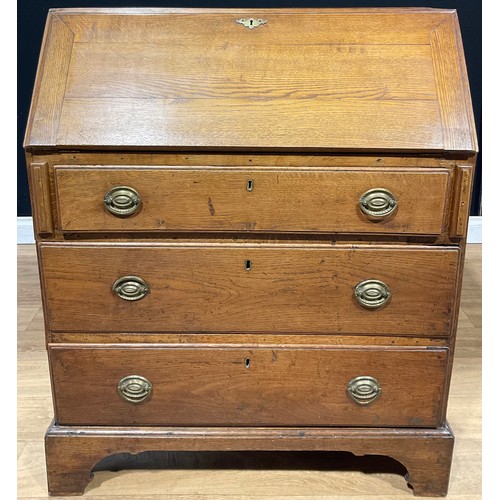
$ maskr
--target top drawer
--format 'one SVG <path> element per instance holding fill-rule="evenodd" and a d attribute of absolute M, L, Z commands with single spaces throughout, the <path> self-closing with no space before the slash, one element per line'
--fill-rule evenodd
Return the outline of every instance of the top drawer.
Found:
<path fill-rule="evenodd" d="M 175 231 L 230 232 L 244 231 L 265 232 L 309 232 L 437 235 L 442 232 L 449 186 L 449 172 L 443 169 L 419 168 L 352 169 L 342 168 L 325 169 L 264 167 L 251 169 L 239 167 L 137 167 L 55 166 L 55 183 L 60 230 L 66 232 L 88 231 L 93 232 Z"/>

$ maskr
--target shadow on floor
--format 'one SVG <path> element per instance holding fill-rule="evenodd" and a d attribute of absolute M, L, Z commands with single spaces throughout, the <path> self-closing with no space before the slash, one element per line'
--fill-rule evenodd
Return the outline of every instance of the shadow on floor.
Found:
<path fill-rule="evenodd" d="M 402 475 L 406 474 L 406 468 L 395 460 L 389 457 L 373 455 L 358 457 L 348 452 L 310 451 L 292 451 L 282 452 L 276 451 L 212 452 L 208 451 L 186 452 L 168 452 L 148 451 L 135 455 L 127 453 L 116 454 L 104 458 L 94 467 L 93 471 L 117 471 L 127 469 L 227 469 L 275 470 L 358 471 L 368 474 L 373 473 L 390 473 Z"/>

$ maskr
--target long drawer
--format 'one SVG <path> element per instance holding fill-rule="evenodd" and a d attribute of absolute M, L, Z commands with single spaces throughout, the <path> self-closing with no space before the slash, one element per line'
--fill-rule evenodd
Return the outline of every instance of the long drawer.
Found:
<path fill-rule="evenodd" d="M 371 426 L 436 426 L 441 424 L 444 389 L 448 358 L 448 349 L 400 348 L 329 348 L 325 347 L 291 348 L 281 346 L 265 347 L 185 347 L 181 346 L 145 347 L 106 345 L 88 347 L 59 345 L 49 348 L 55 395 L 56 419 L 60 424 L 93 425 L 316 425 Z"/>
<path fill-rule="evenodd" d="M 307 245 L 293 246 L 274 244 L 116 244 L 44 243 L 39 247 L 48 326 L 54 332 L 137 332 L 300 333 L 417 335 L 448 336 L 452 327 L 459 254 L 459 248 Z"/>
<path fill-rule="evenodd" d="M 229 231 L 375 233 L 433 235 L 442 233 L 449 189 L 449 171 L 442 169 L 421 168 L 417 169 L 358 169 L 271 168 L 205 167 L 124 167 L 56 166 L 55 179 L 59 224 L 62 231 L 69 232 L 88 231 L 94 232 L 171 231 Z"/>

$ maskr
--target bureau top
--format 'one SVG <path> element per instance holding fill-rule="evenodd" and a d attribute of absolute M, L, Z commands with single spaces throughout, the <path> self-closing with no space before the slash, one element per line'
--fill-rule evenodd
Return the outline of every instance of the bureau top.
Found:
<path fill-rule="evenodd" d="M 420 9 L 258 10 L 156 9 L 56 9 L 49 12 L 25 140 L 26 148 L 252 151 L 341 152 L 474 152 L 477 148 L 465 63 L 456 13 L 448 10 Z"/>

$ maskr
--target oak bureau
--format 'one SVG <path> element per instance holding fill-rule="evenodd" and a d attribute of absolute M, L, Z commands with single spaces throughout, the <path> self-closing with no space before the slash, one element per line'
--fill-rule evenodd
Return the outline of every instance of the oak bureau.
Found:
<path fill-rule="evenodd" d="M 454 438 L 446 419 L 471 190 L 477 147 L 463 50 L 456 11 L 425 9 L 252 10 L 138 9 L 56 9 L 49 12 L 25 140 L 41 281 L 55 418 L 46 435 L 47 485 L 52 495 L 83 494 L 95 464 L 110 454 L 151 451 L 222 450 L 326 450 L 390 456 L 404 464 L 415 495 L 439 496 L 447 493 Z"/>

